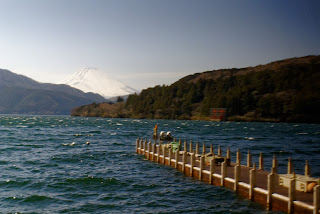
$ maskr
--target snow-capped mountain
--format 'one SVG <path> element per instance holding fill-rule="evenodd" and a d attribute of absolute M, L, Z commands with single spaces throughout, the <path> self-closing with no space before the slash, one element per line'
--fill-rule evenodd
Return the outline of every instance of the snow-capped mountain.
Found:
<path fill-rule="evenodd" d="M 84 69 L 71 75 L 64 80 L 58 84 L 66 84 L 81 90 L 85 92 L 90 92 L 97 93 L 101 95 L 106 98 L 131 94 L 137 92 L 137 90 L 127 86 L 117 80 L 113 79 L 106 74 L 100 71 L 96 68 L 84 68 Z"/>

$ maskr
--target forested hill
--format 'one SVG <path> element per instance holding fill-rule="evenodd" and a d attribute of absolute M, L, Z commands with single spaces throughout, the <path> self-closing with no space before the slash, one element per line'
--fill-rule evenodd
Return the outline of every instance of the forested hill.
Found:
<path fill-rule="evenodd" d="M 144 90 L 138 95 L 130 95 L 121 110 L 121 116 L 135 118 L 178 119 L 210 119 L 210 109 L 214 107 L 217 108 L 227 108 L 227 113 L 230 120 L 244 120 L 257 121 L 261 120 L 299 122 L 320 122 L 320 56 L 306 56 L 308 57 L 295 58 L 283 60 L 259 66 L 239 69 L 226 69 L 210 71 L 187 76 L 169 86 L 158 86 Z M 86 108 L 82 107 L 73 110 L 73 116 L 101 116 L 98 114 L 89 114 L 98 110 L 91 106 L 87 106 Z M 87 109 L 84 115 L 83 109 Z M 95 108 L 99 108 L 98 104 Z"/>

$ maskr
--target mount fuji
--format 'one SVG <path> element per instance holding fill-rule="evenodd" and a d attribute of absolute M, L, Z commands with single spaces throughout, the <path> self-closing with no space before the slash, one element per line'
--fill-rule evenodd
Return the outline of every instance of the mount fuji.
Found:
<path fill-rule="evenodd" d="M 101 95 L 106 98 L 109 98 L 118 96 L 122 96 L 132 94 L 138 91 L 130 87 L 125 85 L 119 81 L 111 78 L 111 77 L 95 68 L 89 67 L 91 68 L 85 68 L 82 70 L 71 75 L 64 80 L 58 83 L 61 84 L 65 84 L 78 89 L 85 92 L 90 92 L 97 93 Z"/>

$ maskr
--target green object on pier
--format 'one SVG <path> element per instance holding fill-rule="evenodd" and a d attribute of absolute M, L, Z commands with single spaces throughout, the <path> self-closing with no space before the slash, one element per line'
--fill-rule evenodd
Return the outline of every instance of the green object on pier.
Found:
<path fill-rule="evenodd" d="M 179 142 L 173 142 L 169 143 L 171 144 L 172 151 L 175 152 L 178 150 L 179 150 L 180 145 Z"/>

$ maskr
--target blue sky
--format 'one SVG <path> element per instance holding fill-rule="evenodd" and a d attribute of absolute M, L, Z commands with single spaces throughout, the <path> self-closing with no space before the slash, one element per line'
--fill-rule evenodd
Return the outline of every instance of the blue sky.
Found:
<path fill-rule="evenodd" d="M 141 89 L 164 84 L 170 84 L 187 75 L 214 69 L 253 66 L 287 58 L 320 54 L 320 0 L 314 0 L 156 0 L 16 0 L 0 0 L 0 68 L 8 69 L 16 73 L 22 74 L 42 82 L 57 82 L 78 71 L 85 67 L 95 67 L 128 85 L 137 89 Z"/>

